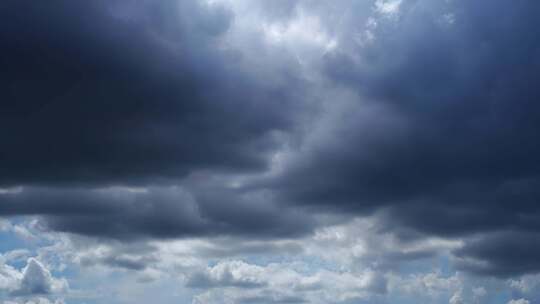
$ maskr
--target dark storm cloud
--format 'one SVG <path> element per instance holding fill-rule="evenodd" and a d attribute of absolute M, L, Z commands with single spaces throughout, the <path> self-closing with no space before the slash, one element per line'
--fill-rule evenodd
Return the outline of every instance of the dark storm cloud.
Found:
<path fill-rule="evenodd" d="M 272 183 L 285 201 L 326 210 L 344 210 L 364 214 L 384 209 L 385 219 L 384 228 L 405 234 L 407 229 L 414 233 L 447 236 L 460 236 L 500 229 L 515 229 L 519 231 L 538 231 L 540 188 L 540 142 L 537 138 L 540 127 L 540 88 L 536 83 L 540 75 L 540 41 L 536 28 L 540 26 L 536 13 L 540 8 L 540 4 L 532 1 L 509 2 L 505 1 L 405 1 L 397 16 L 380 18 L 370 30 L 375 40 L 361 45 L 347 42 L 325 56 L 325 73 L 336 85 L 345 85 L 360 96 L 357 102 L 348 103 L 340 117 L 332 122 L 330 135 L 304 148 L 304 154 L 290 163 L 290 168 Z M 516 261 L 502 249 L 493 255 L 470 248 L 461 253 L 484 258 L 504 270 L 492 270 L 493 275 L 505 271 L 505 264 Z M 524 264 L 508 271 L 518 274 L 534 268 Z M 357 33 L 355 28 L 344 28 L 344 32 L 351 37 Z M 525 247 L 527 239 L 517 238 L 513 241 Z M 487 239 L 474 246 L 483 247 L 493 243 Z"/>
<path fill-rule="evenodd" d="M 478 238 L 468 243 L 465 247 L 460 249 L 455 252 L 457 259 L 457 266 L 463 269 L 482 275 L 493 275 L 503 277 L 509 277 L 517 275 L 536 273 L 540 271 L 540 262 L 537 260 L 540 253 L 540 233 L 536 232 L 509 231 L 499 232 Z"/>
<path fill-rule="evenodd" d="M 171 237 L 192 234 L 206 233 L 205 221 L 198 216 L 196 209 L 188 194 L 179 189 L 171 189 L 160 191 L 150 191 L 146 193 L 135 193 L 123 190 L 49 189 L 26 189 L 21 193 L 4 195 L 0 196 L 0 215 L 41 215 L 45 217 L 45 222 L 48 227 L 56 230 L 101 237 L 128 239 L 137 236 Z"/>
<path fill-rule="evenodd" d="M 228 29 L 234 18 L 233 13 L 218 4 L 208 6 L 197 1 L 125 1 L 112 3 L 108 1 L 60 1 L 36 3 L 32 1 L 3 1 L 0 7 L 1 84 L 0 135 L 2 139 L 0 185 L 71 183 L 129 184 L 135 182 L 154 182 L 182 177 L 194 169 L 251 170 L 264 168 L 267 154 L 276 144 L 271 132 L 286 129 L 290 126 L 291 111 L 285 110 L 291 90 L 253 77 L 242 65 L 242 56 L 239 50 L 219 47 L 219 39 Z M 296 80 L 291 72 L 286 86 L 294 87 Z"/>
<path fill-rule="evenodd" d="M 489 4 L 489 14 L 482 5 L 458 2 L 455 25 L 449 26 L 436 25 L 436 16 L 428 15 L 419 8 L 405 12 L 394 32 L 383 32 L 373 46 L 354 54 L 362 57 L 362 65 L 355 65 L 345 51 L 338 50 L 327 58 L 328 73 L 336 82 L 347 83 L 384 110 L 373 114 L 381 117 L 362 117 L 362 107 L 369 109 L 371 104 L 362 104 L 337 124 L 347 124 L 338 130 L 341 137 L 307 155 L 312 160 L 302 162 L 290 173 L 291 195 L 300 200 L 347 201 L 359 208 L 357 201 L 401 201 L 446 192 L 443 196 L 456 195 L 451 189 L 477 192 L 498 186 L 503 182 L 537 178 L 540 168 L 536 160 L 540 147 L 535 137 L 539 124 L 540 107 L 536 103 L 540 91 L 534 82 L 540 72 L 538 52 L 540 41 L 529 29 L 536 25 L 536 19 L 529 5 L 511 5 L 496 1 Z M 505 16 L 504 20 L 495 19 L 499 14 Z M 394 120 L 387 118 L 392 115 L 397 116 Z"/>
<path fill-rule="evenodd" d="M 221 40 L 230 28 L 235 17 L 232 11 L 221 5 L 208 5 L 201 1 L 111 1 L 35 3 L 30 1 L 6 1 L 1 4 L 0 44 L 2 51 L 2 82 L 5 88 L 1 93 L 0 130 L 2 145 L 0 152 L 0 188 L 23 184 L 24 190 L 19 194 L 0 195 L 0 216 L 40 215 L 49 229 L 92 236 L 128 240 L 153 237 L 162 238 L 219 235 L 286 236 L 304 233 L 313 227 L 312 219 L 297 220 L 295 212 L 282 214 L 277 207 L 261 198 L 245 197 L 230 190 L 204 188 L 205 178 L 197 182 L 197 191 L 161 188 L 162 184 L 178 183 L 193 172 L 204 172 L 210 180 L 216 172 L 252 172 L 266 168 L 268 156 L 278 147 L 279 133 L 291 129 L 296 109 L 291 103 L 301 104 L 302 88 L 301 79 L 285 65 L 278 80 L 265 79 L 259 71 L 252 71 L 244 61 L 241 47 L 236 49 Z M 146 193 L 106 188 L 112 185 L 155 185 Z M 138 264 L 128 265 L 131 261 L 111 260 L 106 262 L 136 268 Z"/>
<path fill-rule="evenodd" d="M 240 197 L 235 201 L 228 201 L 226 197 L 218 198 L 207 204 L 199 201 L 188 192 L 178 187 L 155 187 L 144 190 L 116 188 L 96 189 L 28 188 L 19 193 L 4 194 L 0 195 L 0 216 L 33 215 L 41 215 L 46 228 L 61 231 L 102 238 L 135 241 L 141 239 L 231 235 L 262 238 L 293 236 L 305 233 L 311 230 L 316 222 L 309 216 L 298 217 L 297 211 L 291 210 L 287 212 L 268 202 L 246 201 Z M 106 262 L 121 264 L 123 260 L 111 260 Z M 228 212 L 218 212 L 226 208 Z"/>

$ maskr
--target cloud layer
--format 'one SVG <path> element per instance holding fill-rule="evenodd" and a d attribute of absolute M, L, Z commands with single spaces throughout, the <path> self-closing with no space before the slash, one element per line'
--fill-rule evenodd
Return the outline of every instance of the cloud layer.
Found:
<path fill-rule="evenodd" d="M 138 273 L 137 282 L 181 282 L 183 300 L 201 303 L 303 303 L 351 303 L 357 301 L 398 302 L 424 288 L 426 302 L 466 303 L 535 303 L 533 290 L 540 270 L 540 209 L 539 108 L 540 40 L 537 33 L 540 4 L 532 1 L 436 1 L 420 0 L 326 1 L 168 0 L 156 2 L 144 0 L 39 3 L 23 0 L 8 0 L 0 4 L 1 91 L 0 98 L 0 232 L 5 237 L 0 274 L 0 299 L 17 303 L 49 303 L 61 284 L 48 269 L 52 265 L 60 272 L 74 265 L 80 269 L 99 269 L 104 273 Z M 180 254 L 186 263 L 165 262 Z M 508 288 L 504 298 L 495 291 Z M 89 296 L 78 290 L 79 300 Z M 298 263 L 310 269 L 297 269 Z"/>

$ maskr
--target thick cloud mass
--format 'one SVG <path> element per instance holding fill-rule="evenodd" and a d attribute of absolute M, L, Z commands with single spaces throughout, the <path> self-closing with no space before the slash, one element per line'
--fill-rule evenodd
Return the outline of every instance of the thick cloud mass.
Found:
<path fill-rule="evenodd" d="M 397 0 L 349 1 L 198 1 L 194 0 L 136 1 L 46 1 L 8 0 L 0 2 L 0 83 L 0 217 L 37 216 L 36 227 L 109 244 L 130 244 L 135 252 L 141 243 L 178 239 L 213 239 L 214 245 L 196 253 L 210 258 L 310 251 L 293 242 L 307 238 L 337 239 L 336 255 L 348 256 L 353 267 L 369 267 L 361 279 L 353 273 L 323 273 L 324 280 L 355 281 L 350 287 L 363 286 L 357 293 L 348 294 L 344 287 L 342 302 L 364 300 L 364 291 L 384 296 L 401 264 L 436 258 L 443 250 L 455 269 L 483 276 L 503 278 L 540 273 L 540 229 L 540 104 L 540 74 L 539 1 Z M 267 279 L 267 269 L 239 261 L 231 264 L 220 263 L 185 274 L 186 287 L 210 290 L 192 303 L 220 303 L 222 289 L 243 289 L 250 294 L 227 296 L 239 303 L 300 303 L 307 300 L 292 293 L 271 293 L 281 276 L 298 278 L 300 270 Z M 84 266 L 100 265 L 143 272 L 160 262 L 155 256 L 101 252 L 77 261 Z M 367 217 L 374 223 L 367 229 L 373 236 L 359 241 L 339 231 L 330 236 L 320 232 L 334 224 L 346 225 Z M 457 278 L 439 279 L 439 272 L 428 278 L 414 277 L 427 286 L 447 285 L 451 303 L 462 303 L 467 296 Z M 44 286 L 24 277 L 27 293 L 47 293 Z M 247 241 L 261 242 L 232 248 L 223 243 Z M 28 272 L 39 278 L 39 265 L 28 265 Z M 475 296 L 487 294 L 481 285 Z M 269 245 L 284 239 L 293 243 Z"/>
<path fill-rule="evenodd" d="M 457 250 L 456 255 L 459 259 L 458 264 L 462 269 L 469 270 L 475 273 L 485 275 L 493 275 L 505 277 L 523 273 L 537 273 L 540 269 L 540 264 L 537 257 L 540 253 L 539 243 L 540 239 L 538 232 L 505 232 L 487 236 L 471 242 L 463 248 Z"/>
<path fill-rule="evenodd" d="M 2 144 L 0 184 L 7 185 L 57 183 L 129 183 L 183 177 L 193 169 L 250 170 L 265 167 L 265 156 L 275 144 L 271 132 L 288 128 L 290 110 L 285 110 L 290 90 L 252 77 L 243 69 L 241 55 L 234 49 L 220 49 L 219 36 L 227 31 L 234 17 L 230 11 L 219 5 L 207 5 L 194 1 L 127 1 L 112 3 L 107 1 L 38 3 L 31 1 L 3 1 L 1 10 L 2 83 L 0 133 Z M 295 83 L 292 76 L 287 82 Z"/>
<path fill-rule="evenodd" d="M 384 19 L 370 22 L 367 30 L 372 39 L 362 44 L 348 43 L 324 57 L 324 69 L 329 79 L 338 85 L 345 85 L 362 97 L 348 103 L 329 125 L 324 135 L 305 146 L 305 153 L 289 162 L 290 168 L 271 183 L 278 188 L 282 199 L 296 204 L 357 212 L 362 214 L 385 209 L 386 227 L 406 236 L 405 227 L 423 233 L 456 237 L 482 231 L 513 229 L 520 231 L 538 231 L 540 166 L 540 147 L 537 135 L 540 125 L 539 88 L 535 83 L 540 75 L 540 40 L 533 28 L 539 27 L 535 12 L 540 8 L 537 3 L 528 1 L 511 4 L 505 1 L 455 1 L 444 4 L 434 1 L 410 1 L 403 3 L 399 12 Z M 509 268 L 507 264 L 518 263 L 518 255 L 504 254 L 505 250 L 466 250 L 477 257 L 488 260 L 489 273 L 523 273 L 537 268 L 530 264 Z M 348 27 L 340 30 L 353 37 L 356 29 Z"/>
<path fill-rule="evenodd" d="M 319 143 L 308 152 L 309 160 L 298 161 L 287 180 L 293 198 L 312 203 L 321 200 L 333 205 L 338 201 L 347 201 L 356 206 L 436 197 L 455 205 L 460 195 L 464 204 L 477 206 L 497 200 L 504 201 L 512 200 L 514 195 L 523 195 L 526 205 L 537 198 L 535 183 L 539 172 L 536 156 L 540 146 L 535 139 L 540 113 L 536 101 L 540 93 L 534 83 L 540 71 L 538 53 L 540 42 L 530 29 L 537 24 L 530 5 L 507 5 L 501 1 L 490 2 L 490 9 L 486 11 L 481 3 L 460 3 L 448 8 L 456 10 L 453 24 L 436 24 L 444 10 L 433 12 L 429 4 L 421 2 L 412 7 L 405 8 L 399 21 L 384 23 L 375 30 L 377 39 L 369 46 L 337 50 L 326 57 L 326 70 L 335 82 L 345 83 L 365 96 L 368 101 L 353 103 L 349 112 L 331 127 L 338 138 Z M 483 197 L 492 196 L 486 203 L 476 196 Z"/>
<path fill-rule="evenodd" d="M 231 197 L 230 190 L 210 191 L 203 186 L 218 172 L 241 173 L 261 171 L 267 167 L 271 153 L 277 149 L 281 134 L 292 128 L 297 105 L 303 103 L 301 79 L 290 69 L 277 63 L 264 70 L 280 69 L 279 79 L 271 79 L 272 72 L 252 71 L 243 58 L 242 49 L 229 45 L 222 37 L 229 29 L 235 18 L 233 12 L 224 6 L 196 1 L 167 1 L 82 2 L 64 1 L 37 4 L 30 1 L 7 1 L 2 3 L 0 37 L 3 53 L 0 132 L 2 147 L 0 154 L 0 187 L 27 186 L 20 194 L 0 195 L 0 215 L 44 215 L 47 227 L 57 230 L 107 238 L 130 239 L 143 236 L 163 238 L 233 233 L 243 235 L 292 235 L 308 231 L 312 226 L 311 219 L 295 220 L 295 213 L 282 213 L 273 204 L 265 205 L 264 199 Z M 203 188 L 195 201 L 190 193 L 159 187 L 163 184 L 175 183 L 193 173 L 201 176 L 196 188 Z M 157 186 L 145 193 L 106 190 L 115 185 Z"/>
<path fill-rule="evenodd" d="M 314 226 L 314 220 L 307 216 L 299 218 L 298 211 L 291 210 L 284 214 L 281 209 L 264 201 L 258 204 L 255 198 L 247 199 L 236 196 L 237 201 L 230 201 L 223 192 L 220 198 L 215 197 L 210 201 L 196 201 L 192 195 L 181 188 L 169 187 L 165 188 L 136 189 L 122 188 L 94 189 L 58 189 L 36 188 L 26 189 L 19 193 L 15 193 L 0 195 L 0 215 L 44 215 L 44 226 L 57 230 L 98 237 L 131 240 L 142 238 L 167 238 L 197 236 L 213 236 L 230 234 L 263 238 L 268 237 L 291 236 L 305 233 Z M 119 260 L 111 263 L 123 263 Z"/>

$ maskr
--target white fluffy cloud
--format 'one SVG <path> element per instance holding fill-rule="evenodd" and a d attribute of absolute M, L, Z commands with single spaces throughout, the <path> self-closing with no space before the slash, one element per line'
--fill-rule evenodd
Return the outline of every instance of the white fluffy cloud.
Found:
<path fill-rule="evenodd" d="M 283 301 L 318 303 L 343 302 L 369 298 L 387 292 L 387 280 L 382 274 L 369 270 L 357 273 L 323 270 L 319 270 L 314 273 L 304 272 L 300 270 L 310 266 L 299 263 L 290 264 L 282 263 L 274 263 L 264 266 L 259 266 L 240 261 L 227 261 L 207 268 L 204 273 L 195 274 L 188 283 L 195 287 L 202 288 L 206 291 L 197 296 L 195 303 L 235 303 L 246 301 L 269 303 Z"/>
<path fill-rule="evenodd" d="M 24 297 L 36 295 L 41 295 L 58 294 L 66 292 L 69 288 L 67 280 L 63 278 L 55 278 L 51 273 L 41 262 L 34 258 L 29 258 L 26 265 L 22 270 L 18 270 L 12 266 L 2 262 L 1 255 L 0 258 L 0 295 L 2 292 L 19 297 Z"/>
<path fill-rule="evenodd" d="M 62 292 L 68 290 L 68 284 L 66 280 L 54 278 L 48 269 L 40 262 L 34 258 L 30 258 L 22 272 L 22 277 L 20 281 L 19 286 L 14 292 L 14 294 L 19 295 L 49 294 Z"/>
<path fill-rule="evenodd" d="M 22 274 L 12 266 L 2 263 L 0 258 L 0 292 L 5 291 L 10 292 L 17 289 L 19 285 L 22 278 Z"/>
<path fill-rule="evenodd" d="M 462 291 L 460 290 L 453 294 L 449 301 L 449 304 L 464 304 L 464 300 L 462 295 Z"/>

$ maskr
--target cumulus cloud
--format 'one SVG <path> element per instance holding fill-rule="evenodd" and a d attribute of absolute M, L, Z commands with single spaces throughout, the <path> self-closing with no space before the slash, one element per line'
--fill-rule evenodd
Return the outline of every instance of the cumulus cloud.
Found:
<path fill-rule="evenodd" d="M 202 272 L 190 274 L 187 284 L 190 287 L 201 288 L 206 289 L 214 287 L 226 287 L 251 288 L 261 287 L 265 285 L 261 280 L 261 276 L 264 271 L 264 268 L 258 266 L 246 264 L 239 261 L 234 261 L 227 263 L 221 263 Z"/>
<path fill-rule="evenodd" d="M 327 270 L 320 270 L 313 274 L 305 273 L 299 270 L 295 270 L 294 265 L 275 263 L 262 266 L 250 264 L 242 261 L 221 262 L 203 271 L 192 274 L 187 281 L 187 286 L 206 290 L 197 297 L 201 302 L 218 303 L 220 299 L 234 303 L 238 302 L 245 303 L 301 303 L 305 302 L 314 303 L 343 302 L 361 299 L 368 299 L 373 296 L 387 293 L 387 279 L 381 274 L 368 269 L 362 273 L 338 272 Z"/>
<path fill-rule="evenodd" d="M 42 295 L 64 292 L 68 289 L 68 284 L 66 280 L 54 278 L 48 269 L 44 265 L 34 258 L 28 259 L 26 267 L 22 271 L 22 275 L 18 287 L 11 293 L 17 296 Z"/>
<path fill-rule="evenodd" d="M 450 298 L 449 303 L 450 304 L 464 304 L 464 301 L 462 295 L 462 291 L 458 291 Z"/>
<path fill-rule="evenodd" d="M 7 265 L 2 262 L 0 265 L 0 290 L 10 292 L 15 290 L 18 288 L 20 280 L 22 279 L 22 274 L 11 266 Z"/>
<path fill-rule="evenodd" d="M 54 277 L 51 273 L 48 268 L 35 258 L 29 258 L 24 268 L 20 270 L 6 263 L 6 260 L 13 262 L 12 259 L 6 259 L 0 254 L 0 299 L 6 300 L 2 303 L 23 304 L 64 304 L 63 299 L 58 298 L 69 291 L 69 286 L 66 279 Z"/>
<path fill-rule="evenodd" d="M 519 293 L 525 294 L 529 293 L 534 292 L 540 288 L 540 275 L 536 274 L 534 275 L 525 275 L 521 277 L 513 279 L 508 280 L 510 287 Z"/>

